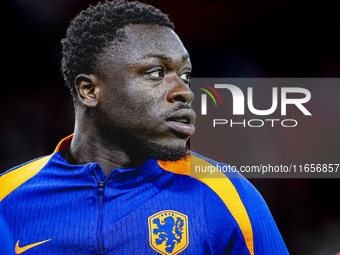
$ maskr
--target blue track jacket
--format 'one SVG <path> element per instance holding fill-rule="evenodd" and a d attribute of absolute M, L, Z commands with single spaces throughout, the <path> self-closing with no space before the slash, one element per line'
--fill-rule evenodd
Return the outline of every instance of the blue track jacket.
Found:
<path fill-rule="evenodd" d="M 218 166 L 227 166 L 191 152 L 186 159 L 173 162 L 150 159 L 139 167 L 130 169 L 115 169 L 106 178 L 99 164 L 94 162 L 83 165 L 69 165 L 59 152 L 69 146 L 73 136 L 69 136 L 60 142 L 52 155 L 36 159 L 11 169 L 0 176 L 0 210 L 8 224 L 13 236 L 13 250 L 18 254 L 28 255 L 35 254 L 63 255 L 98 254 L 161 254 L 165 255 L 186 254 L 219 254 L 272 255 L 289 254 L 271 214 L 264 200 L 252 184 L 236 172 L 217 171 L 213 174 L 207 173 L 206 169 Z"/>

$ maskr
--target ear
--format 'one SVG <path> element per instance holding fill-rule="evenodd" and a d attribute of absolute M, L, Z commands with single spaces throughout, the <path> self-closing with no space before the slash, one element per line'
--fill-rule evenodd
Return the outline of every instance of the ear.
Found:
<path fill-rule="evenodd" d="M 78 98 L 79 102 L 88 107 L 92 108 L 97 106 L 98 105 L 99 87 L 99 80 L 95 75 L 89 74 L 91 75 L 85 74 L 79 74 L 75 79 L 75 87 L 78 93 Z"/>

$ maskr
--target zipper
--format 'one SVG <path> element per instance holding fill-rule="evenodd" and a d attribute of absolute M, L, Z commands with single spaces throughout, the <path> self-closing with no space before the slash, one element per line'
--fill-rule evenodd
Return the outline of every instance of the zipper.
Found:
<path fill-rule="evenodd" d="M 98 197 L 99 209 L 99 213 L 98 232 L 98 248 L 100 253 L 104 253 L 105 252 L 103 242 L 102 224 L 103 218 L 102 220 L 103 214 L 103 206 L 104 188 L 104 182 L 100 181 L 99 184 L 98 188 L 98 192 L 99 198 Z"/>

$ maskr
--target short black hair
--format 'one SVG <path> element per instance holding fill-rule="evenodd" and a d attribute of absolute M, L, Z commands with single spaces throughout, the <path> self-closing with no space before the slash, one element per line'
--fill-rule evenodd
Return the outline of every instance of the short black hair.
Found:
<path fill-rule="evenodd" d="M 118 30 L 129 24 L 153 24 L 168 27 L 174 30 L 174 25 L 170 21 L 167 15 L 163 13 L 158 9 L 150 5 L 138 2 L 129 2 L 125 0 L 121 1 L 116 1 L 100 3 L 94 6 L 90 6 L 85 10 L 79 13 L 71 22 L 67 30 L 66 37 L 61 41 L 62 45 L 62 57 L 61 70 L 65 80 L 66 84 L 69 88 L 72 96 L 75 101 L 77 94 L 74 84 L 75 77 L 81 73 L 90 74 L 95 73 L 96 61 L 98 57 L 109 44 L 114 40 L 122 37 L 122 33 L 117 33 Z"/>

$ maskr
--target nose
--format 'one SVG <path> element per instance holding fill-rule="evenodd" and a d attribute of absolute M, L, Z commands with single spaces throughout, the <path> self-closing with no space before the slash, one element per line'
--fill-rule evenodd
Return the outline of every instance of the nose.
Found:
<path fill-rule="evenodd" d="M 172 103 L 179 102 L 190 104 L 191 104 L 192 100 L 193 100 L 194 96 L 193 92 L 190 90 L 189 85 L 190 84 L 185 85 L 184 86 L 183 81 L 178 80 L 175 86 L 168 92 L 167 96 L 167 100 Z"/>

